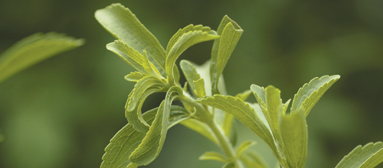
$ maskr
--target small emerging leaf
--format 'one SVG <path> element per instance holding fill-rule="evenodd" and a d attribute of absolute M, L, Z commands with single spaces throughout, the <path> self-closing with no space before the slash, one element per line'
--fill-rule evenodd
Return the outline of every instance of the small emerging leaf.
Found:
<path fill-rule="evenodd" d="M 38 33 L 34 34 L 23 39 L 19 41 L 1 54 L 0 57 L 0 82 L 20 71 L 43 60 L 65 51 L 78 47 L 84 44 L 84 40 L 71 37 L 61 34 L 51 32 L 46 34 Z"/>
<path fill-rule="evenodd" d="M 201 78 L 195 81 L 193 81 L 195 86 L 196 86 L 196 91 L 195 91 L 197 99 L 198 98 L 202 98 L 206 96 L 205 85 L 204 80 L 205 79 Z"/>
<path fill-rule="evenodd" d="M 249 97 L 252 92 L 251 90 L 247 90 L 243 92 L 236 95 L 235 97 L 242 99 L 244 101 L 246 101 L 248 97 Z"/>
<path fill-rule="evenodd" d="M 307 116 L 313 107 L 325 92 L 341 77 L 339 75 L 335 75 L 331 76 L 326 75 L 319 78 L 315 77 L 317 78 L 312 79 L 309 83 L 304 84 L 295 95 L 292 103 L 291 112 L 296 111 L 297 111 L 302 107 L 306 112 L 305 116 Z"/>
<path fill-rule="evenodd" d="M 238 147 L 236 151 L 236 155 L 235 155 L 238 159 L 242 154 L 242 153 L 250 147 L 256 144 L 256 142 L 254 141 L 246 141 L 244 142 Z"/>
<path fill-rule="evenodd" d="M 164 49 L 159 42 L 151 32 L 144 27 L 144 26 L 129 9 L 120 4 L 113 4 L 103 9 L 100 9 L 95 12 L 95 16 L 98 22 L 115 37 L 122 40 L 125 43 L 132 48 L 137 51 L 142 55 L 145 49 L 147 53 L 150 60 L 161 73 L 163 75 L 165 75 L 165 63 L 166 53 Z"/>
<path fill-rule="evenodd" d="M 138 71 L 134 71 L 136 72 L 132 72 L 124 77 L 125 79 L 125 80 L 133 82 L 137 82 L 145 76 L 144 74 Z"/>
<path fill-rule="evenodd" d="M 218 81 L 223 71 L 223 70 L 227 63 L 233 51 L 236 46 L 238 41 L 242 35 L 243 31 L 239 25 L 228 17 L 229 16 L 224 16 L 219 26 L 217 32 L 219 36 L 220 34 L 220 38 L 215 40 L 213 45 L 210 69 L 210 73 L 213 95 L 219 93 L 218 86 Z"/>
<path fill-rule="evenodd" d="M 383 144 L 382 142 L 378 142 L 374 143 L 371 142 L 362 147 L 361 145 L 358 146 L 354 149 L 347 155 L 337 164 L 336 168 L 373 168 L 383 162 Z"/>
<path fill-rule="evenodd" d="M 229 162 L 227 161 L 227 157 L 226 159 L 222 154 L 215 152 L 209 151 L 211 152 L 206 152 L 198 158 L 200 159 L 198 160 L 214 160 L 219 161 L 225 163 Z"/>

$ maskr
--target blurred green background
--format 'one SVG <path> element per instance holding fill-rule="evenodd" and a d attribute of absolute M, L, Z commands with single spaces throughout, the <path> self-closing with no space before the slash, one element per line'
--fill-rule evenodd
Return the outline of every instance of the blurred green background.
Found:
<path fill-rule="evenodd" d="M 133 69 L 115 55 L 105 49 L 105 45 L 115 39 L 101 27 L 94 18 L 94 11 L 117 1 L 130 8 L 147 28 L 166 46 L 168 40 L 178 29 L 190 24 L 202 24 L 216 29 L 222 17 L 226 14 L 237 22 L 245 31 L 224 72 L 229 94 L 234 95 L 247 89 L 254 83 L 262 86 L 273 85 L 282 90 L 283 101 L 290 99 L 300 87 L 314 77 L 324 75 L 341 74 L 341 78 L 323 97 L 308 116 L 309 134 L 308 157 L 306 167 L 315 168 L 332 167 L 357 145 L 383 140 L 383 112 L 381 108 L 383 89 L 383 0 L 316 0 L 308 1 L 286 0 L 209 0 L 192 0 L 179 1 L 175 0 L 107 1 L 80 0 L 74 1 L 52 0 L 0 0 L 0 53 L 19 40 L 36 32 L 46 32 L 55 31 L 86 40 L 86 44 L 79 48 L 59 55 L 44 61 L 12 77 L 0 84 L 0 132 L 4 134 L 5 141 L 0 144 L 0 168 L 84 168 L 99 167 L 104 148 L 115 133 L 127 123 L 124 114 L 124 104 L 133 85 L 122 78 Z M 219 150 L 215 145 L 196 133 L 177 125 L 169 131 L 164 148 L 158 159 L 147 167 L 172 168 L 221 167 L 223 164 L 213 161 L 198 161 L 198 156 L 207 150 Z M 209 59 L 212 42 L 206 42 L 192 47 L 180 57 L 201 64 Z M 274 166 L 275 160 L 265 145 L 238 121 L 235 126 L 239 131 L 240 140 L 255 139 L 259 143 L 250 150 L 255 150 L 264 155 L 270 166 Z M 164 95 L 159 94 L 150 97 L 144 105 L 146 110 L 157 106 Z"/>

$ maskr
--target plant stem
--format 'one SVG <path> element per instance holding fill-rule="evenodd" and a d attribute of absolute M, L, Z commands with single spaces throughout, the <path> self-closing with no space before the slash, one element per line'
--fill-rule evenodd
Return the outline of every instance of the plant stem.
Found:
<path fill-rule="evenodd" d="M 224 152 L 228 158 L 229 161 L 233 162 L 237 165 L 240 166 L 235 156 L 235 151 L 229 140 L 225 135 L 223 131 L 214 120 L 213 117 L 211 121 L 210 119 L 210 122 L 204 122 L 207 124 L 214 134 L 216 138 L 219 145 Z"/>
<path fill-rule="evenodd" d="M 219 146 L 223 151 L 227 157 L 228 161 L 232 162 L 240 168 L 242 167 L 238 160 L 235 156 L 235 151 L 232 145 L 219 125 L 215 122 L 214 115 L 209 112 L 207 108 L 196 102 L 195 102 L 193 98 L 187 95 L 183 95 L 178 98 L 183 102 L 195 108 L 196 110 L 195 117 L 200 121 L 204 123 L 210 128 L 216 139 Z"/>

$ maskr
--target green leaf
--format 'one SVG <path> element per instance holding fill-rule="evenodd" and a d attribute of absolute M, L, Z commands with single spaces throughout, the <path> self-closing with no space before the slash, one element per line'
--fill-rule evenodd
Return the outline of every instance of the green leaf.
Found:
<path fill-rule="evenodd" d="M 347 155 L 337 164 L 336 168 L 373 168 L 383 162 L 383 144 L 382 142 L 378 142 L 374 143 L 371 142 L 362 147 L 361 145 L 360 145 L 355 148 Z"/>
<path fill-rule="evenodd" d="M 250 105 L 242 101 L 241 99 L 230 96 L 214 95 L 213 97 L 209 97 L 202 99 L 201 99 L 196 102 L 200 102 L 202 104 L 206 105 L 223 110 L 224 111 L 232 114 L 241 122 L 247 127 L 255 133 L 263 140 L 273 149 L 275 149 L 273 138 L 269 130 L 259 118 L 253 108 L 250 107 Z"/>
<path fill-rule="evenodd" d="M 217 144 L 218 144 L 216 138 L 215 139 L 214 135 L 210 129 L 206 124 L 199 121 L 195 119 L 190 118 L 190 119 L 182 121 L 181 124 L 190 129 L 204 136 L 211 141 Z"/>
<path fill-rule="evenodd" d="M 147 73 L 160 79 L 164 79 L 161 75 L 157 68 L 150 62 L 145 50 L 144 49 L 143 56 L 144 60 L 143 65 L 144 68 Z"/>
<path fill-rule="evenodd" d="M 195 86 L 196 86 L 196 90 L 195 93 L 197 98 L 202 98 L 206 96 L 205 85 L 204 79 L 202 78 L 199 79 L 195 81 L 193 81 Z"/>
<path fill-rule="evenodd" d="M 279 125 L 280 119 L 279 117 L 283 114 L 283 106 L 282 101 L 280 97 L 280 90 L 274 87 L 275 86 L 269 86 L 265 89 L 254 84 L 250 86 L 252 91 L 255 96 L 260 108 L 262 109 L 263 115 L 265 118 L 267 122 L 268 127 L 271 131 L 275 141 L 276 141 L 277 148 L 281 148 L 282 142 L 280 134 L 280 129 Z M 274 150 L 274 153 L 280 155 L 281 150 Z"/>
<path fill-rule="evenodd" d="M 84 44 L 84 40 L 71 37 L 61 34 L 51 32 L 46 34 L 38 33 L 34 34 L 23 39 L 19 41 L 5 51 L 0 55 L 0 82 L 20 71 L 41 61 L 48 58 L 60 53 L 80 46 Z"/>
<path fill-rule="evenodd" d="M 138 71 L 134 71 L 136 72 L 132 72 L 127 75 L 123 78 L 125 78 L 125 80 L 133 82 L 137 82 L 145 76 L 146 75 Z"/>
<path fill-rule="evenodd" d="M 252 92 L 251 90 L 247 90 L 243 92 L 236 95 L 234 96 L 238 98 L 239 98 L 244 101 L 246 101 L 248 97 L 249 97 Z"/>
<path fill-rule="evenodd" d="M 226 136 L 229 137 L 232 127 L 234 119 L 234 115 L 233 115 L 229 113 L 224 113 L 223 119 L 222 126 L 221 126 L 223 131 L 224 131 Z"/>
<path fill-rule="evenodd" d="M 223 112 L 224 111 L 217 110 L 215 109 L 214 113 L 215 119 L 220 126 L 221 126 L 223 131 L 224 131 L 226 136 L 229 137 L 230 137 L 230 132 L 231 132 L 234 120 L 235 117 L 232 114 Z M 247 97 L 251 94 L 251 91 L 245 91 L 245 92 L 237 94 L 235 97 L 239 98 L 244 101 L 248 98 Z M 233 135 L 234 137 L 232 138 L 235 138 L 236 134 L 235 132 Z"/>
<path fill-rule="evenodd" d="M 180 65 L 182 71 L 185 76 L 186 79 L 189 84 L 191 89 L 194 93 L 196 95 L 197 88 L 196 87 L 194 83 L 194 81 L 201 79 L 201 78 L 194 65 L 190 62 L 186 60 L 181 60 Z M 205 86 L 202 87 L 205 88 Z"/>
<path fill-rule="evenodd" d="M 129 162 L 129 157 L 133 151 L 137 148 L 140 143 L 145 136 L 145 133 L 139 132 L 133 128 L 130 123 L 126 125 L 119 131 L 116 134 L 111 140 L 105 150 L 105 153 L 102 158 L 103 161 L 100 168 L 122 168 L 131 167 L 133 168 L 139 165 Z M 188 112 L 184 108 L 177 106 L 171 106 L 171 112 L 169 122 L 169 128 L 189 117 Z M 156 113 L 159 109 L 157 108 L 144 112 L 143 117 L 147 123 L 151 124 L 155 118 Z"/>
<path fill-rule="evenodd" d="M 146 71 L 142 65 L 143 65 L 143 56 L 139 52 L 135 50 L 131 47 L 121 40 L 115 40 L 114 42 L 107 44 L 106 48 L 111 51 L 118 55 L 121 58 L 128 63 L 134 68 L 139 71 L 143 73 L 146 73 Z"/>
<path fill-rule="evenodd" d="M 302 107 L 306 112 L 306 116 L 308 115 L 312 108 L 326 91 L 341 77 L 339 75 L 335 75 L 331 76 L 326 75 L 319 78 L 317 77 L 313 79 L 308 83 L 304 84 L 295 95 L 292 103 L 291 112 L 295 111 L 299 111 L 297 110 Z"/>
<path fill-rule="evenodd" d="M 263 111 L 267 111 L 266 99 L 266 95 L 264 87 L 261 87 L 257 85 L 253 84 L 252 84 L 250 88 L 254 95 L 258 103 L 262 110 Z"/>
<path fill-rule="evenodd" d="M 219 161 L 225 163 L 229 162 L 228 161 L 227 158 L 222 155 L 222 154 L 216 152 L 210 151 L 211 152 L 206 152 L 198 158 L 200 159 L 198 160 L 214 160 Z"/>
<path fill-rule="evenodd" d="M 281 134 L 283 142 L 283 152 L 286 158 L 289 167 L 296 168 L 303 168 L 305 164 L 307 153 L 307 143 L 308 137 L 306 119 L 304 110 L 300 109 L 298 112 L 290 113 L 289 115 L 285 115 L 281 116 L 280 127 Z"/>
<path fill-rule="evenodd" d="M 250 147 L 256 144 L 256 142 L 254 141 L 245 141 L 237 148 L 236 153 L 236 155 L 234 155 L 238 158 L 242 155 L 244 151 L 248 149 Z"/>
<path fill-rule="evenodd" d="M 182 93 L 182 89 L 176 86 L 172 86 L 168 91 L 165 98 L 158 109 L 155 119 L 149 129 L 141 143 L 133 152 L 129 158 L 130 161 L 139 165 L 146 165 L 152 162 L 159 154 L 162 149 L 166 136 L 169 125 L 169 120 L 171 103 L 175 98 L 175 93 Z"/>
<path fill-rule="evenodd" d="M 113 4 L 103 9 L 100 9 L 95 12 L 95 16 L 99 23 L 114 36 L 119 39 L 120 39 L 129 46 L 140 53 L 142 55 L 145 49 L 146 53 L 147 52 L 149 59 L 161 73 L 162 75 L 166 75 L 165 72 L 165 65 L 166 53 L 164 49 L 159 42 L 151 32 L 144 27 L 144 26 L 129 9 L 120 4 Z"/>
<path fill-rule="evenodd" d="M 220 38 L 215 40 L 213 45 L 210 69 L 210 75 L 212 83 L 212 87 L 213 95 L 219 93 L 218 86 L 218 81 L 223 71 L 223 70 L 227 63 L 233 51 L 236 46 L 238 41 L 242 35 L 243 31 L 239 25 L 228 17 L 229 16 L 224 16 L 219 26 L 217 32 L 219 36 L 220 34 Z"/>
<path fill-rule="evenodd" d="M 139 131 L 144 132 L 148 131 L 149 127 L 149 125 L 143 120 L 141 112 L 141 108 L 146 98 L 152 94 L 158 92 L 162 91 L 162 89 L 164 85 L 158 78 L 151 76 L 146 76 L 137 82 L 130 94 L 129 94 L 127 102 L 125 108 L 126 109 L 125 113 L 126 117 L 133 127 Z"/>
<path fill-rule="evenodd" d="M 264 160 L 257 154 L 253 152 L 244 152 L 240 157 L 240 159 L 245 166 L 249 168 L 268 168 L 268 167 Z M 279 166 L 277 167 L 279 168 Z"/>
<path fill-rule="evenodd" d="M 219 123 L 223 123 L 219 125 L 221 125 L 222 129 L 225 133 L 225 134 L 228 138 L 232 129 L 233 122 L 235 117 L 232 114 L 223 112 L 222 122 L 217 122 Z M 242 93 L 237 94 L 235 97 L 239 98 L 244 101 L 248 98 L 247 97 L 251 94 L 251 90 L 250 92 L 249 90 Z M 219 115 L 215 115 L 215 119 L 218 120 Z M 215 111 L 215 114 L 218 114 L 217 111 Z"/>
<path fill-rule="evenodd" d="M 169 81 L 175 82 L 179 82 L 177 81 L 172 81 L 176 79 L 173 73 L 173 69 L 176 60 L 181 54 L 183 52 L 188 48 L 198 43 L 215 39 L 219 37 L 216 32 L 212 30 L 208 27 L 203 27 L 202 25 L 192 26 L 194 25 L 190 25 L 185 27 L 185 28 L 180 30 L 173 36 L 169 42 L 167 49 L 166 66 L 166 72 L 168 76 Z"/>

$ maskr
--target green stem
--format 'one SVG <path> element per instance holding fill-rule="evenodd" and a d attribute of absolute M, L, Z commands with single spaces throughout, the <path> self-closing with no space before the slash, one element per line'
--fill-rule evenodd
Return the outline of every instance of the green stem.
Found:
<path fill-rule="evenodd" d="M 219 145 L 224 152 L 228 158 L 228 160 L 232 161 L 233 162 L 237 164 L 235 165 L 239 165 L 235 157 L 235 151 L 228 138 L 226 137 L 224 132 L 223 131 L 213 119 L 209 122 L 204 122 L 207 124 L 214 134 L 216 138 Z"/>
<path fill-rule="evenodd" d="M 200 121 L 204 123 L 210 128 L 216 139 L 219 146 L 223 151 L 227 157 L 229 161 L 234 162 L 238 167 L 242 167 L 235 155 L 235 151 L 232 145 L 229 140 L 226 136 L 224 132 L 219 125 L 215 122 L 213 114 L 210 113 L 207 109 L 207 108 L 200 104 L 194 101 L 194 99 L 186 94 L 179 97 L 182 102 L 187 104 L 193 107 L 197 110 L 196 111 L 195 117 Z"/>

